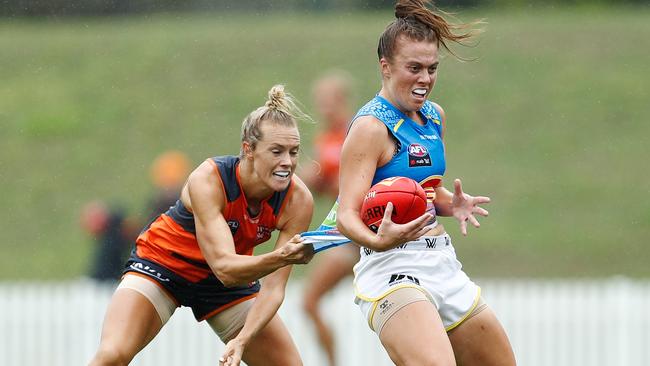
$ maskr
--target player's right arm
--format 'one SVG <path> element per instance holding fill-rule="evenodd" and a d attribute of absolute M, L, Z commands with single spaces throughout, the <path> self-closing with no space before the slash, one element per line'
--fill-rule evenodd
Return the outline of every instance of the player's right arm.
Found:
<path fill-rule="evenodd" d="M 226 199 L 221 188 L 220 177 L 210 162 L 204 162 L 188 177 L 187 190 L 195 220 L 196 234 L 199 247 L 208 264 L 219 280 L 226 286 L 234 286 L 249 283 L 259 279 L 283 266 L 295 263 L 303 263 L 302 253 L 304 245 L 300 243 L 302 239 L 298 236 L 291 238 L 286 245 L 266 254 L 254 256 L 236 254 L 234 242 L 230 229 L 222 213 L 225 206 Z"/>
<path fill-rule="evenodd" d="M 337 213 L 337 227 L 342 234 L 357 244 L 376 251 L 382 251 L 390 249 L 405 242 L 416 239 L 421 236 L 428 230 L 426 224 L 432 218 L 431 214 L 427 213 L 417 219 L 402 225 L 394 223 L 390 219 L 392 212 L 392 205 L 388 205 L 377 234 L 373 233 L 361 220 L 359 213 L 364 198 L 371 185 L 377 167 L 387 163 L 392 157 L 394 150 L 394 144 L 384 124 L 372 116 L 364 116 L 357 119 L 352 126 L 344 143 L 341 155 L 341 161 L 339 177 L 339 207 Z"/>

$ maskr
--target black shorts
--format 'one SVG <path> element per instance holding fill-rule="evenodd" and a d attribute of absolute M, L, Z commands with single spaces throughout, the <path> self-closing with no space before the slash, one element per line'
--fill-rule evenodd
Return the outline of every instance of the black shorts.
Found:
<path fill-rule="evenodd" d="M 202 321 L 239 302 L 255 296 L 260 290 L 259 280 L 244 286 L 226 287 L 217 278 L 214 274 L 210 274 L 207 278 L 195 283 L 189 281 L 178 274 L 157 263 L 147 259 L 140 258 L 133 249 L 122 274 L 131 272 L 145 275 L 154 280 L 164 288 L 175 300 L 179 305 L 190 307 L 197 321 Z"/>

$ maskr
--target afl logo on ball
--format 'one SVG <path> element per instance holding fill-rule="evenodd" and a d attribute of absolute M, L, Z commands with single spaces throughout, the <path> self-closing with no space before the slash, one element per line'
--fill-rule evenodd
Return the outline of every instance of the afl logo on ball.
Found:
<path fill-rule="evenodd" d="M 427 149 L 422 145 L 415 143 L 411 143 L 408 148 L 409 162 L 409 167 L 427 166 L 431 166 L 431 159 Z"/>

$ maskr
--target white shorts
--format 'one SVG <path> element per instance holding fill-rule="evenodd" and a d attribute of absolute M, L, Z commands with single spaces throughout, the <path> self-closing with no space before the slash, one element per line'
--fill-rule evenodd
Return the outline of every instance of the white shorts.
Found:
<path fill-rule="evenodd" d="M 415 241 L 409 242 L 398 247 L 384 252 L 375 252 L 361 247 L 361 259 L 354 267 L 355 302 L 359 307 L 372 329 L 372 317 L 378 301 L 395 290 L 406 287 L 413 287 L 423 291 L 437 309 L 445 327 L 449 331 L 461 323 L 475 308 L 480 298 L 480 287 L 473 283 L 463 271 L 461 263 L 456 259 L 456 254 L 448 234 L 437 236 L 425 236 Z"/>

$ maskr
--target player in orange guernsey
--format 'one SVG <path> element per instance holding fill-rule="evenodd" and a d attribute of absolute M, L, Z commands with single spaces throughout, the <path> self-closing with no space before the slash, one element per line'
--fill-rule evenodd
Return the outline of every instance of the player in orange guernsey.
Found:
<path fill-rule="evenodd" d="M 157 217 L 141 233 L 106 313 L 99 348 L 90 365 L 127 365 L 139 351 L 152 340 L 179 306 L 189 306 L 198 321 L 205 320 L 227 345 L 219 365 L 238 365 L 242 359 L 249 365 L 301 365 L 300 356 L 287 330 L 276 313 L 284 298 L 284 292 L 292 264 L 307 264 L 313 256 L 313 247 L 304 244 L 297 234 L 307 230 L 312 217 L 313 201 L 308 189 L 294 173 L 297 164 L 300 138 L 295 118 L 303 116 L 281 85 L 275 85 L 269 93 L 269 100 L 247 116 L 243 123 L 240 155 L 216 157 L 206 160 L 190 174 L 175 205 Z M 269 253 L 253 256 L 253 247 L 270 239 L 273 230 L 280 230 L 275 249 Z M 257 281 L 263 277 L 264 287 Z"/>

